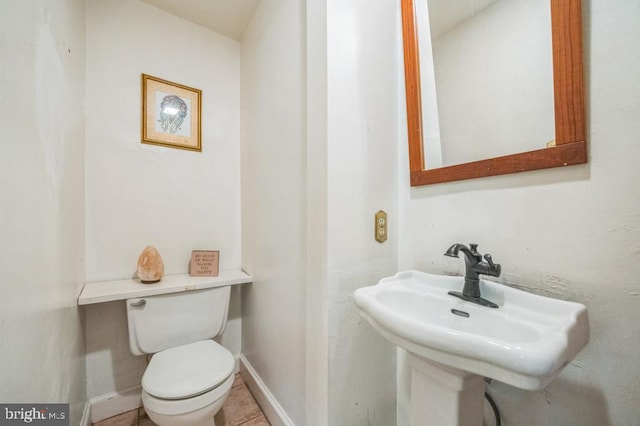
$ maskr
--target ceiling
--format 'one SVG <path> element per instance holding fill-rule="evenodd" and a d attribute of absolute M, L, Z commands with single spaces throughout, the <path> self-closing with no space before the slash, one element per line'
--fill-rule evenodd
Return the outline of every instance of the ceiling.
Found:
<path fill-rule="evenodd" d="M 429 18 L 431 25 L 432 36 L 435 37 L 448 31 L 467 19 L 479 13 L 499 0 L 466 0 L 462 1 L 458 0 L 454 1 L 448 0 L 428 0 Z"/>
<path fill-rule="evenodd" d="M 252 16 L 256 6 L 259 0 L 140 0 L 143 2 L 158 8 L 167 12 L 231 38 L 239 41 Z"/>
<path fill-rule="evenodd" d="M 260 0 L 139 0 L 141 1 L 189 21 L 236 40 L 240 41 L 243 33 L 249 22 L 257 5 Z M 479 13 L 499 0 L 428 0 L 432 35 L 436 36 L 445 32 L 472 16 Z"/>
<path fill-rule="evenodd" d="M 260 0 L 140 0 L 143 2 L 231 38 L 240 41 L 243 33 L 249 22 L 257 5 Z M 485 9 L 498 0 L 428 0 L 429 6 L 429 13 L 432 29 L 432 34 L 436 36 L 445 32 L 463 21 Z"/>

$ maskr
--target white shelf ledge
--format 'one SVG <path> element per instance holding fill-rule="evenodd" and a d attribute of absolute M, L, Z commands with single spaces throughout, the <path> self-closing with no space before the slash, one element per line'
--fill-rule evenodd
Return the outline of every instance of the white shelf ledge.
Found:
<path fill-rule="evenodd" d="M 160 282 L 152 284 L 142 284 L 139 279 L 128 279 L 112 281 L 92 282 L 86 282 L 78 300 L 78 305 L 84 305 L 122 300 L 133 298 L 197 290 L 252 282 L 252 277 L 241 270 L 220 270 L 218 277 L 192 277 L 187 274 L 167 275 Z"/>

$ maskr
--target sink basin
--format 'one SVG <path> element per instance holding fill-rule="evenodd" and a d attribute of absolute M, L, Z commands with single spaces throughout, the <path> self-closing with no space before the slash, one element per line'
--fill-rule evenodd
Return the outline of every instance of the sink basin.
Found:
<path fill-rule="evenodd" d="M 579 352 L 589 341 L 589 330 L 587 309 L 584 305 L 540 296 L 489 281 L 481 280 L 480 287 L 483 297 L 499 305 L 498 309 L 487 308 L 447 295 L 448 290 L 461 291 L 465 278 L 429 274 L 416 271 L 405 271 L 382 280 L 376 285 L 355 290 L 354 299 L 361 315 L 385 338 L 415 355 L 451 368 L 498 380 L 522 389 L 535 390 L 544 388 Z"/>

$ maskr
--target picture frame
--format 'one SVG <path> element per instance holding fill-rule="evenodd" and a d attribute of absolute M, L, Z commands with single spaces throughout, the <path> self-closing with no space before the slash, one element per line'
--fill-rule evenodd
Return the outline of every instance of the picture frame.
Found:
<path fill-rule="evenodd" d="M 219 273 L 219 251 L 213 250 L 192 250 L 191 259 L 189 265 L 189 276 L 200 276 L 217 277 Z"/>
<path fill-rule="evenodd" d="M 201 112 L 202 94 L 201 90 L 165 80 L 142 73 L 142 143 L 201 152 Z"/>

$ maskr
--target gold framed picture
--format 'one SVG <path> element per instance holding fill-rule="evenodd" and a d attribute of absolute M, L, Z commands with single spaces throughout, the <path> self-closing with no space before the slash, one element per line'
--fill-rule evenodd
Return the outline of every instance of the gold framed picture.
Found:
<path fill-rule="evenodd" d="M 142 73 L 142 143 L 157 145 L 201 152 L 201 90 L 168 81 Z"/>

